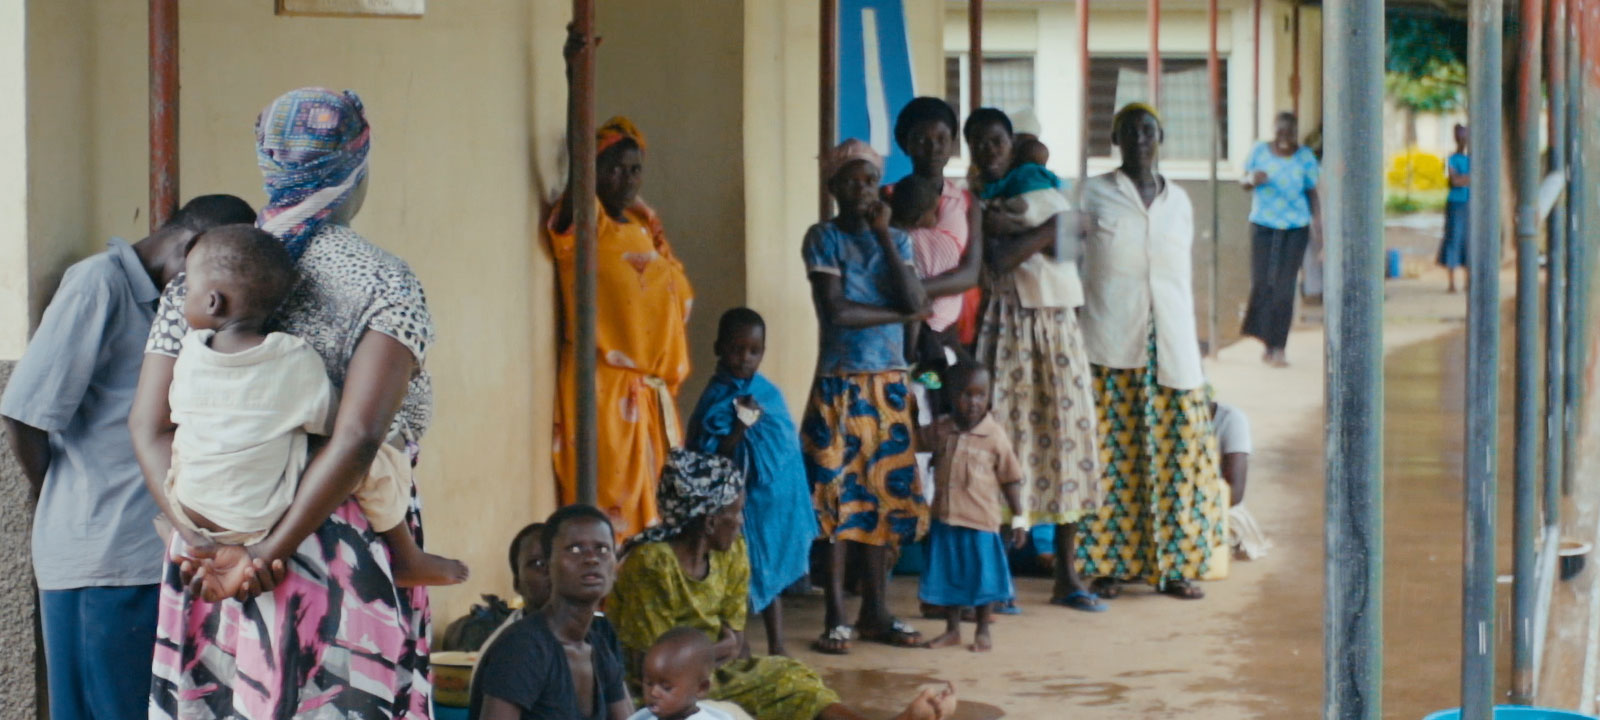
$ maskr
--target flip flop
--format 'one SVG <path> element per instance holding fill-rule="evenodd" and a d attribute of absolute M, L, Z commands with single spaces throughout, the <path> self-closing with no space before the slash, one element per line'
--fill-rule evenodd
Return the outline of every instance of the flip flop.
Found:
<path fill-rule="evenodd" d="M 1100 602 L 1101 598 L 1093 593 L 1082 591 L 1076 591 L 1063 598 L 1054 598 L 1050 600 L 1051 604 L 1086 612 L 1096 613 L 1108 611 L 1108 607 Z"/>
<path fill-rule="evenodd" d="M 812 642 L 811 646 L 814 651 L 824 654 L 835 655 L 846 655 L 850 653 L 854 630 L 848 625 L 837 625 L 827 631 L 821 636 Z"/>
<path fill-rule="evenodd" d="M 901 648 L 918 648 L 924 643 L 921 633 L 899 619 L 893 619 L 888 629 L 878 630 L 864 630 L 857 633 L 863 640 Z"/>
<path fill-rule="evenodd" d="M 1109 577 L 1100 577 L 1092 580 L 1090 586 L 1093 593 L 1099 598 L 1109 600 L 1115 599 L 1121 595 L 1122 589 L 1118 581 Z"/>
<path fill-rule="evenodd" d="M 1004 602 L 995 604 L 992 610 L 993 613 L 1001 615 L 1019 615 L 1023 614 L 1022 609 L 1016 604 L 1014 600 L 1009 600 Z"/>

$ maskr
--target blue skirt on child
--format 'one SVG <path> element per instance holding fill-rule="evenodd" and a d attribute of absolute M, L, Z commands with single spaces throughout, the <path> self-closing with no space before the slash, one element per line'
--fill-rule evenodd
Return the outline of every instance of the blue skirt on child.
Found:
<path fill-rule="evenodd" d="M 1015 595 L 1007 560 L 1005 543 L 999 533 L 949 525 L 936 519 L 932 523 L 926 543 L 927 567 L 921 578 L 919 597 L 922 602 L 945 607 L 973 607 L 1012 599 Z"/>

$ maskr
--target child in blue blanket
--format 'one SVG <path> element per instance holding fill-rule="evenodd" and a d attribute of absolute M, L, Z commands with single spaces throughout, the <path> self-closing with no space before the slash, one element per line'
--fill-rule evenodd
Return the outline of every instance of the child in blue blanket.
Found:
<path fill-rule="evenodd" d="M 745 476 L 746 500 L 743 525 L 751 569 L 749 592 L 751 610 L 762 614 L 771 655 L 787 655 L 782 636 L 780 592 L 808 573 L 810 545 L 819 533 L 797 431 L 780 390 L 758 372 L 765 350 L 765 325 L 762 316 L 750 309 L 741 307 L 728 310 L 720 319 L 715 349 L 718 359 L 717 371 L 700 398 L 688 425 L 688 448 L 705 453 L 721 455 L 732 460 Z"/>

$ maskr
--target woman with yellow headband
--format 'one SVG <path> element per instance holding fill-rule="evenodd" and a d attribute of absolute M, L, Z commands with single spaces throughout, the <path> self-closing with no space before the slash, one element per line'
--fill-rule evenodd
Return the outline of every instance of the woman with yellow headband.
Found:
<path fill-rule="evenodd" d="M 683 267 L 673 252 L 657 215 L 639 199 L 646 139 L 627 117 L 614 117 L 597 129 L 596 188 L 597 219 L 596 294 L 600 301 L 596 318 L 596 389 L 598 460 L 598 506 L 610 516 L 617 532 L 624 537 L 637 534 L 657 521 L 655 485 L 670 448 L 682 444 L 674 400 L 691 367 L 685 329 L 694 297 Z M 563 327 L 559 377 L 559 397 L 553 454 L 563 505 L 577 501 L 576 443 L 575 246 L 571 181 L 553 214 L 548 227 L 561 291 Z"/>
<path fill-rule="evenodd" d="M 1198 599 L 1204 595 L 1193 582 L 1216 572 L 1212 550 L 1227 538 L 1226 513 L 1197 338 L 1191 281 L 1191 249 L 1194 233 L 1192 204 L 1184 191 L 1156 171 L 1156 157 L 1164 134 L 1158 113 L 1148 105 L 1132 104 L 1118 112 L 1113 122 L 1113 142 L 1121 150 L 1121 168 L 1088 181 L 1083 195 L 1087 229 L 1082 260 L 1085 297 L 1081 327 L 1093 375 L 1099 422 L 1104 505 L 1088 521 L 1077 556 L 1083 573 L 1094 578 L 1092 588 L 1101 598 L 1115 598 L 1122 583 L 1143 582 L 1177 598 Z"/>

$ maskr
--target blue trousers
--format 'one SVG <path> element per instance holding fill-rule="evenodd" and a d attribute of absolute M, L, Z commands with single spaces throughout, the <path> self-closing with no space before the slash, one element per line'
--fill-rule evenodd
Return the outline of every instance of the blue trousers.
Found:
<path fill-rule="evenodd" d="M 158 609 L 159 585 L 123 587 L 92 587 L 76 589 L 41 591 L 41 621 L 46 658 L 51 720 L 131 720 L 148 718 L 152 662 Z"/>

